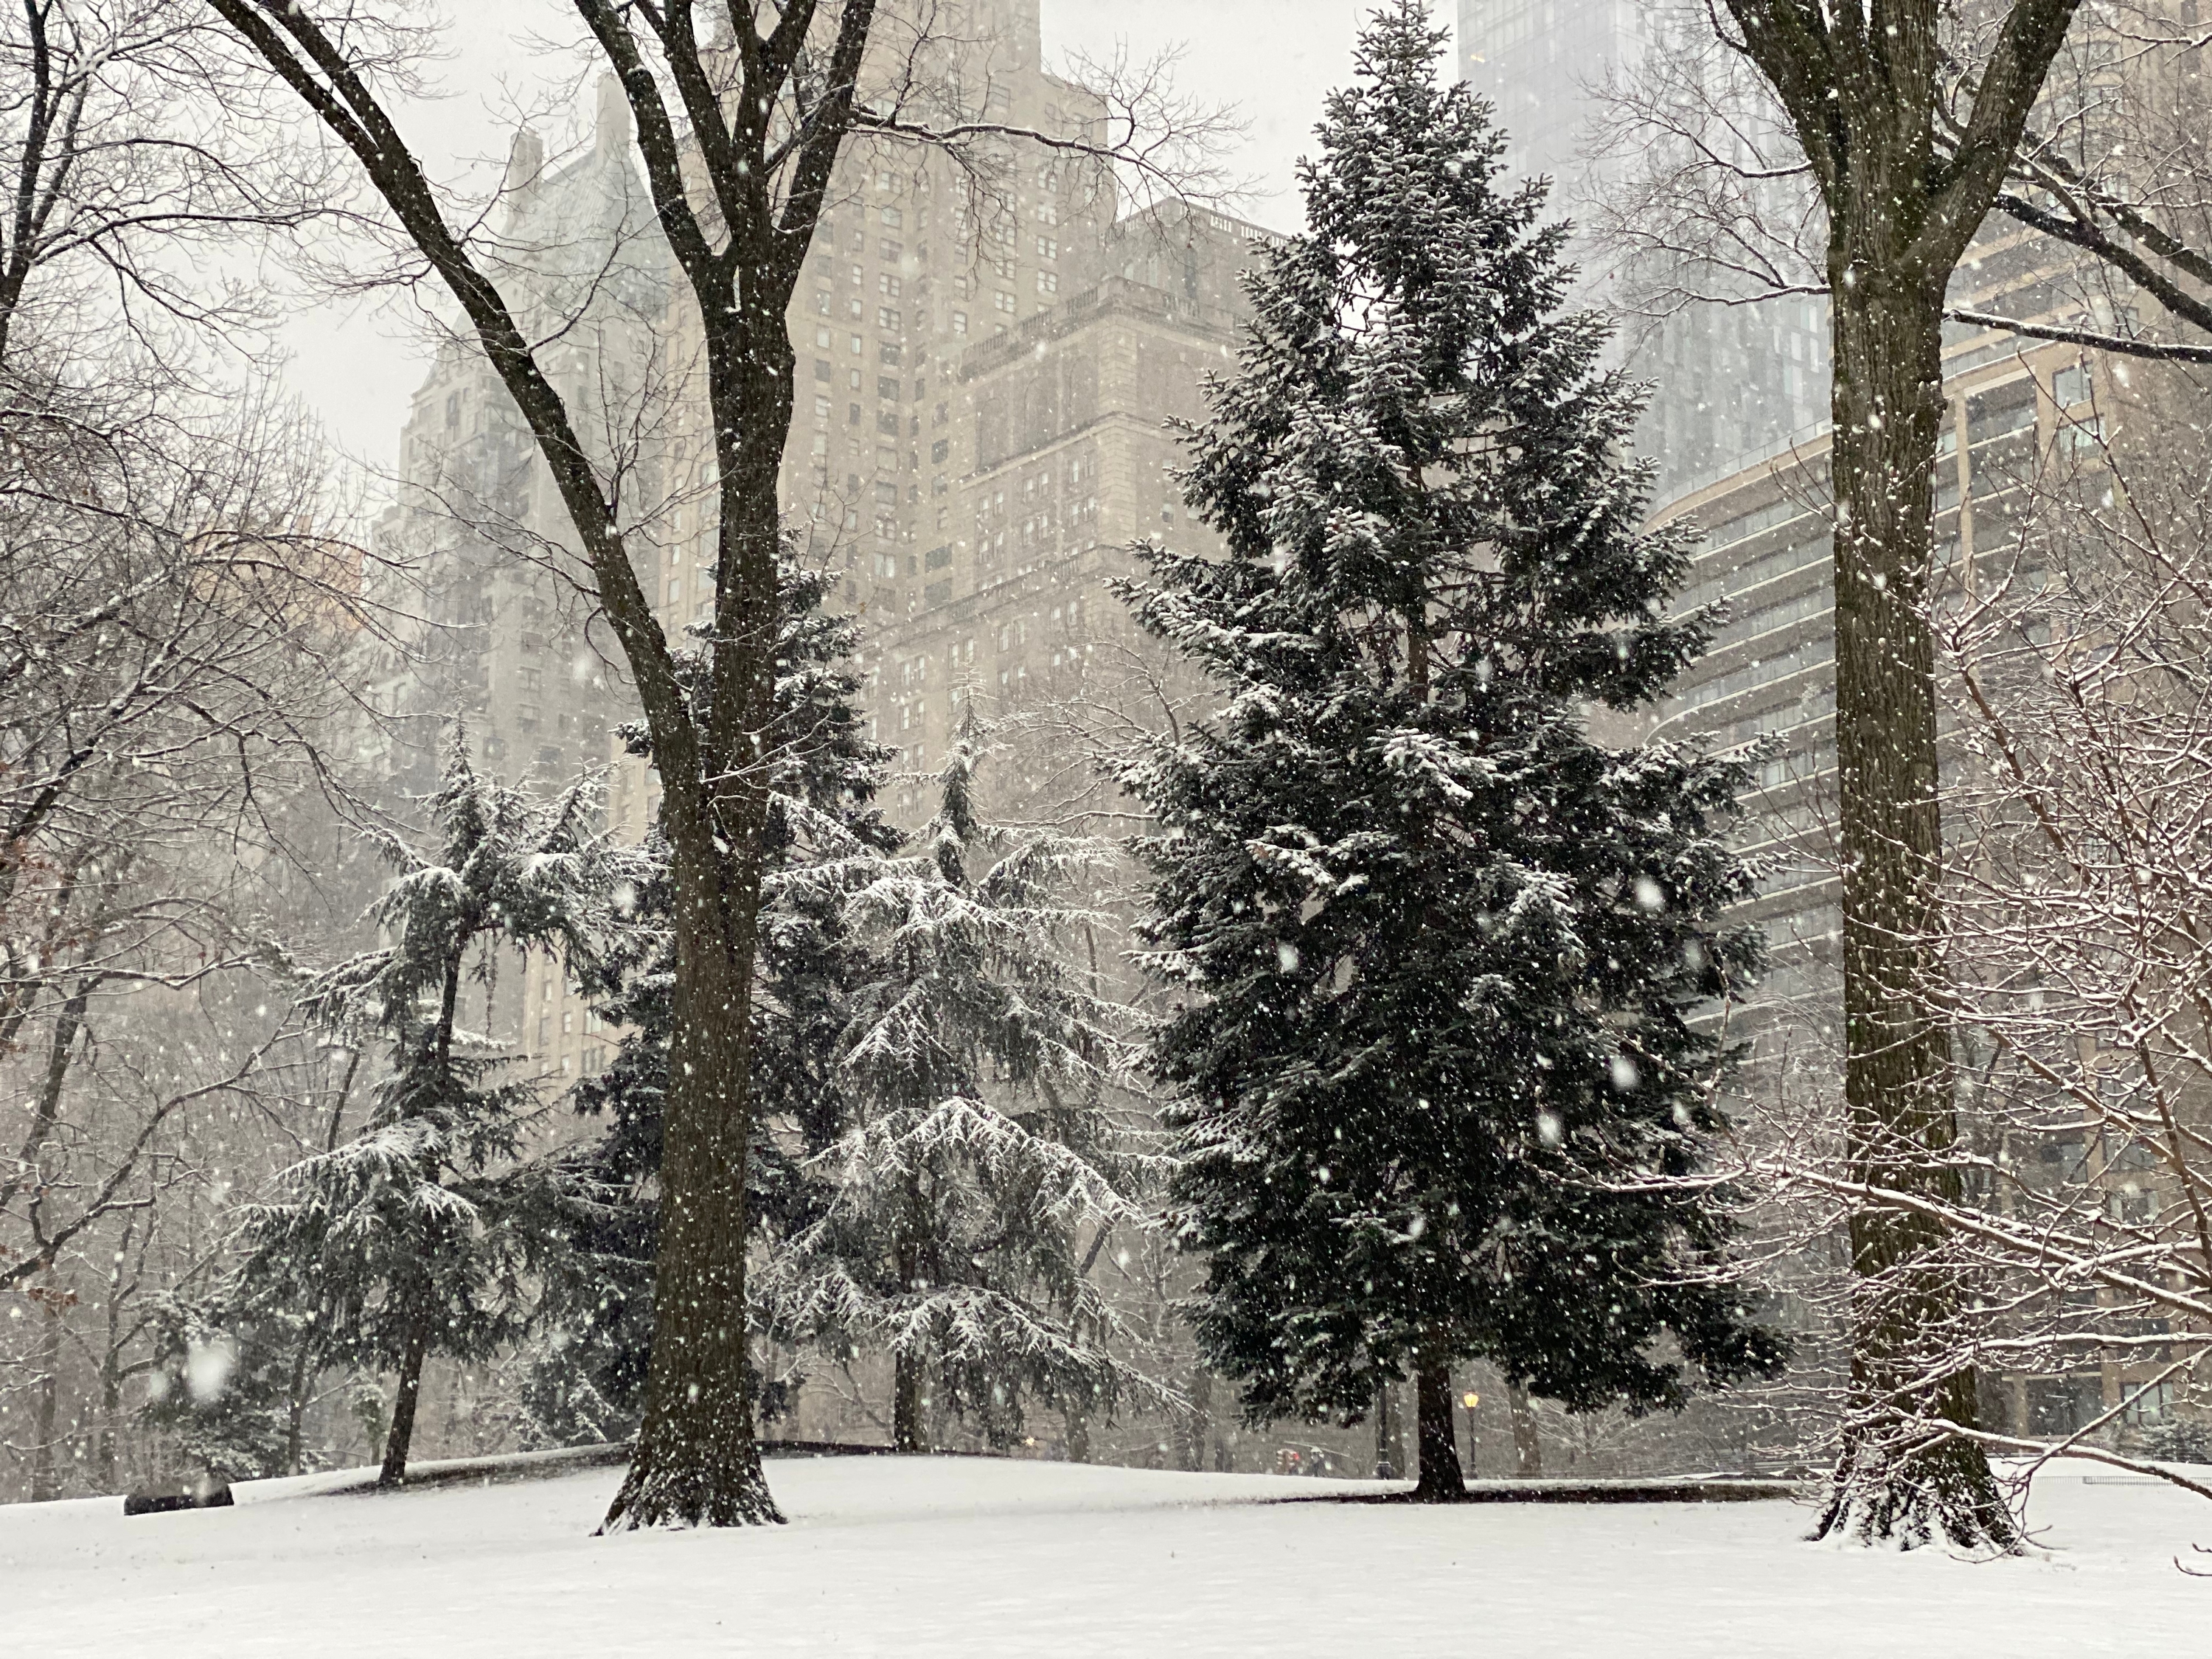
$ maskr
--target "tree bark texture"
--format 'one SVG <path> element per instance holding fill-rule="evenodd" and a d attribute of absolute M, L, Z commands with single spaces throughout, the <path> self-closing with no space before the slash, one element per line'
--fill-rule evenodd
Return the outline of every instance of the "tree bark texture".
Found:
<path fill-rule="evenodd" d="M 1848 1165 L 1868 1188 L 1955 1195 L 1959 1177 L 1948 1161 L 1956 1138 L 1950 1042 L 1939 963 L 1941 825 L 1933 641 L 1924 609 L 1932 574 L 1933 475 L 1942 413 L 1941 330 L 1949 277 L 1991 205 L 2078 0 L 2014 0 L 1981 66 L 1969 125 L 1951 155 L 1938 150 L 1937 123 L 1948 70 L 1942 0 L 1902 0 L 1866 10 L 1804 0 L 1727 0 L 1742 44 L 1790 116 L 1826 210 L 1833 362 L 1832 480 L 1836 516 L 1833 577 Z M 2017 1548 L 2019 1534 L 1978 1446 L 1944 1430 L 1974 1427 L 1976 1378 L 1951 1338 L 1962 1294 L 1936 1226 L 1875 1201 L 1853 1213 L 1853 1408 L 1820 1532 L 1915 1542 L 1937 1527 L 1960 1545 Z"/>
<path fill-rule="evenodd" d="M 894 1356 L 894 1395 L 893 1430 L 894 1449 L 902 1454 L 923 1454 L 932 1449 L 924 1415 L 924 1367 L 921 1357 L 901 1352 Z"/>
<path fill-rule="evenodd" d="M 1439 1356 L 1424 1355 L 1416 1371 L 1418 1479 L 1413 1498 L 1419 1503 L 1463 1502 L 1468 1495 L 1456 1439 L 1456 1406 L 1453 1395 L 1448 1361 Z"/>
<path fill-rule="evenodd" d="M 1933 473 L 1943 415 L 1940 356 L 1942 286 L 1878 245 L 1888 228 L 1871 212 L 1851 236 L 1835 238 L 1833 459 L 1838 507 L 1834 605 L 1848 1157 L 1853 1180 L 1872 1188 L 1958 1200 L 1961 1177 L 1949 1159 L 1957 1138 L 1951 1050 L 1940 959 L 1942 828 L 1933 641 L 1926 611 L 1933 572 Z M 1978 1444 L 1910 1426 L 1931 1420 L 1978 1427 L 1974 1370 L 1937 1361 L 1960 1310 L 1960 1290 L 1940 1223 L 1905 1210 L 1862 1204 L 1849 1221 L 1853 1280 L 1852 1421 L 1820 1528 L 1913 1540 L 1936 1525 L 1962 1547 L 2014 1543 L 2017 1533 Z"/>
<path fill-rule="evenodd" d="M 402 1356 L 392 1418 L 377 1484 L 380 1487 L 393 1488 L 404 1484 L 419 1401 L 422 1374 L 429 1345 L 430 1324 L 427 1314 L 416 1321 L 409 1332 Z"/>

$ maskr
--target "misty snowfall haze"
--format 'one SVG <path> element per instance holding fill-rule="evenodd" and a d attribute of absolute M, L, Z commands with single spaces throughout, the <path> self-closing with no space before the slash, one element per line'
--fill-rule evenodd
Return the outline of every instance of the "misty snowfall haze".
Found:
<path fill-rule="evenodd" d="M 1499 1654 L 2062 1655 L 2188 1648 L 2212 1570 L 2212 22 L 2193 0 L 27 0 L 0 27 L 0 1632 L 27 1653 Z"/>

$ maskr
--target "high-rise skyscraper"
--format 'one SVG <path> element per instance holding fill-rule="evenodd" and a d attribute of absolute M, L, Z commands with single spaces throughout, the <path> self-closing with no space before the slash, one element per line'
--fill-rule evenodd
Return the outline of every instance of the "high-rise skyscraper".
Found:
<path fill-rule="evenodd" d="M 1802 296 L 1699 305 L 1668 314 L 1638 314 L 1638 284 L 1616 270 L 1616 252 L 1585 237 L 1577 242 L 1589 301 L 1622 307 L 1620 348 L 1632 371 L 1653 383 L 1654 393 L 1639 434 L 1640 448 L 1659 464 L 1662 497 L 1683 495 L 1814 433 L 1826 417 L 1826 310 Z M 1508 161 L 1514 172 L 1553 179 L 1553 212 L 1583 226 L 1598 222 L 1597 204 L 1637 163 L 1605 142 L 1609 90 L 1634 79 L 1656 41 L 1653 8 L 1627 0 L 1459 0 L 1455 49 L 1460 78 L 1492 102 L 1509 139 Z"/>
<path fill-rule="evenodd" d="M 1071 696 L 1131 629 L 1106 582 L 1133 569 L 1128 543 L 1147 534 L 1184 544 L 1207 532 L 1187 521 L 1170 471 L 1181 456 L 1166 420 L 1201 416 L 1200 378 L 1232 355 L 1243 302 L 1236 278 L 1270 234 L 1219 214 L 1177 205 L 1126 217 L 1110 167 L 1012 137 L 956 157 L 930 146 L 856 139 L 848 145 L 790 307 L 798 385 L 780 492 L 796 546 L 838 575 L 838 603 L 862 619 L 869 712 L 908 772 L 930 768 L 969 703 L 992 718 Z M 413 715 L 418 741 L 400 759 L 403 787 L 427 788 L 439 762 L 438 732 L 458 718 L 482 763 L 555 786 L 592 767 L 610 767 L 609 822 L 620 834 L 642 835 L 659 798 L 651 769 L 617 757 L 611 728 L 635 714 L 619 656 L 556 555 L 574 539 L 518 413 L 472 342 L 457 339 L 437 355 L 403 434 L 401 497 L 383 524 L 383 544 L 422 579 L 405 608 L 424 617 L 407 659 L 394 663 L 391 703 Z M 623 469 L 631 557 L 672 637 L 708 614 L 714 590 L 718 506 L 696 310 L 657 235 L 619 87 L 601 87 L 594 138 L 579 156 L 551 167 L 532 134 L 518 135 L 497 222 L 507 283 L 550 346 L 543 356 L 586 437 Z M 942 112 L 1067 134 L 1098 114 L 1095 96 L 1042 68 L 1037 0 L 969 0 L 936 7 L 926 80 Z M 613 1043 L 553 963 L 533 962 L 498 976 L 486 1023 L 558 1077 L 596 1068 Z M 926 817 L 927 791 L 902 784 L 885 798 L 894 817 Z"/>

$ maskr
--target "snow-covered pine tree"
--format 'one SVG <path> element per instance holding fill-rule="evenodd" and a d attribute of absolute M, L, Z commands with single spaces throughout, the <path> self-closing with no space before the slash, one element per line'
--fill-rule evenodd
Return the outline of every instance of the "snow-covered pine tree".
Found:
<path fill-rule="evenodd" d="M 1562 228 L 1540 226 L 1541 184 L 1508 185 L 1487 106 L 1435 77 L 1443 41 L 1419 0 L 1396 0 L 1360 36 L 1354 84 L 1332 95 L 1303 180 L 1309 226 L 1249 282 L 1256 316 L 1234 378 L 1215 386 L 1185 487 L 1193 507 L 1226 539 L 1225 558 L 1149 548 L 1150 580 L 1124 585 L 1141 622 L 1219 681 L 1219 714 L 1152 744 L 1127 775 L 1159 825 L 1139 846 L 1156 877 L 1146 937 L 1182 998 L 1151 1048 L 1181 1142 L 1171 1214 L 1182 1244 L 1209 1257 L 1196 1326 L 1211 1364 L 1241 1382 L 1249 1416 L 1359 1419 L 1388 1381 L 1418 1379 L 1420 1496 L 1461 1498 L 1448 1370 L 1475 1357 L 1572 1409 L 1676 1406 L 1686 1383 L 1659 1339 L 1716 1382 L 1771 1369 L 1781 1353 L 1718 1268 L 1729 1230 L 1720 1198 L 1686 1182 L 1721 1120 L 1711 1102 L 1723 1042 L 1693 1016 L 1754 972 L 1757 938 L 1720 920 L 1753 880 L 1719 836 L 1746 770 L 1678 744 L 1610 747 L 1592 739 L 1586 713 L 1647 705 L 1705 644 L 1711 618 L 1665 614 L 1687 559 L 1682 531 L 1643 532 L 1652 471 L 1626 459 L 1640 392 L 1601 364 L 1607 324 L 1566 309 Z"/>
<path fill-rule="evenodd" d="M 827 1209 L 773 1255 L 758 1283 L 774 1329 L 837 1352 L 889 1349 L 894 1362 L 893 1440 L 899 1451 L 928 1450 L 930 1409 L 973 1420 L 995 1444 L 1012 1440 L 1030 1402 L 1087 1413 L 1134 1398 L 1164 1405 L 1171 1396 L 1112 1351 L 1121 1322 L 1087 1273 L 1111 1231 L 1148 1225 L 1139 1196 L 1153 1164 L 1113 1103 L 1127 1057 L 1122 1012 L 1091 989 L 1068 951 L 1097 917 L 1073 901 L 1103 866 L 1109 849 L 1091 839 L 990 825 L 978 816 L 975 787 L 988 742 L 970 708 L 938 775 L 941 807 L 904 856 L 867 855 L 814 867 L 803 879 L 846 900 L 848 919 L 872 951 L 878 976 L 856 991 L 838 1066 L 859 1119 L 812 1166 L 829 1178 Z"/>
<path fill-rule="evenodd" d="M 403 1480 L 425 1358 L 433 1352 L 479 1358 L 520 1328 L 526 1282 L 550 1244 L 544 1193 L 517 1159 L 524 1131 L 541 1101 L 531 1079 L 501 1078 L 508 1057 L 459 1024 L 463 985 L 502 948 L 560 954 L 573 978 L 595 983 L 616 931 L 610 895 L 629 872 L 593 826 L 594 799 L 584 786 L 548 804 L 475 772 L 458 729 L 432 812 L 439 845 L 426 854 L 392 836 L 380 848 L 400 875 L 371 913 L 389 942 L 320 975 L 301 1001 L 309 1020 L 380 1043 L 384 1070 L 362 1132 L 283 1172 L 281 1197 L 246 1209 L 239 1239 L 245 1252 L 228 1297 L 244 1320 L 276 1308 L 310 1315 L 325 1358 L 398 1372 L 380 1482 Z"/>
<path fill-rule="evenodd" d="M 824 610 L 831 578 L 787 554 L 781 570 L 774 784 L 763 837 L 764 873 L 750 1083 L 756 1101 L 747 1206 L 750 1228 L 773 1243 L 801 1229 L 822 1212 L 823 1176 L 805 1163 L 852 1126 L 854 1115 L 837 1058 L 852 989 L 876 977 L 868 951 L 845 920 L 846 895 L 834 884 L 792 878 L 813 864 L 890 853 L 901 840 L 872 804 L 890 754 L 867 736 L 854 658 L 859 630 L 850 618 Z M 608 1119 L 605 1134 L 559 1157 L 566 1248 L 544 1280 L 544 1346 L 525 1381 L 526 1413 L 533 1436 L 550 1444 L 613 1438 L 631 1431 L 640 1410 L 651 1342 L 656 1184 L 672 1010 L 672 955 L 665 842 L 648 835 L 614 993 L 599 1006 L 599 1015 L 624 1033 L 606 1070 L 576 1088 L 578 1109 Z M 703 687 L 702 655 L 695 650 L 680 660 L 691 685 Z M 635 752 L 650 752 L 641 727 L 629 733 Z"/>
<path fill-rule="evenodd" d="M 305 1331 L 303 1316 L 286 1310 L 249 1321 L 233 1319 L 223 1306 L 172 1294 L 157 1302 L 151 1322 L 155 1339 L 143 1420 L 162 1433 L 167 1474 L 228 1482 L 299 1472 L 290 1467 L 292 1416 L 291 1370 Z"/>

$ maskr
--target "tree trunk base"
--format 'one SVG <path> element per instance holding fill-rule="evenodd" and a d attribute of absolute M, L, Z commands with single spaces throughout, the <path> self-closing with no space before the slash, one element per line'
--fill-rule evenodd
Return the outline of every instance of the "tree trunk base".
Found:
<path fill-rule="evenodd" d="M 1425 1504 L 1461 1503 L 1469 1500 L 1457 1447 L 1455 1418 L 1448 1364 L 1425 1355 L 1416 1370 L 1417 1443 L 1418 1480 L 1410 1501 Z"/>
<path fill-rule="evenodd" d="M 1472 1501 L 1463 1479 L 1455 1476 L 1435 1481 L 1422 1479 L 1407 1496 L 1408 1501 L 1419 1504 L 1455 1504 Z"/>
<path fill-rule="evenodd" d="M 741 1452 L 720 1464 L 708 1461 L 704 1468 L 688 1460 L 682 1468 L 655 1468 L 641 1449 L 599 1530 L 600 1534 L 654 1529 L 782 1524 L 784 1519 L 769 1488 L 756 1443 L 749 1441 Z"/>
<path fill-rule="evenodd" d="M 1830 1480 L 1828 1495 L 1810 1538 L 1842 1538 L 1864 1545 L 1911 1550 L 1942 1539 L 1961 1551 L 2018 1554 L 2025 1548 L 2020 1526 L 1979 1445 L 1951 1437 L 1923 1441 L 1895 1451 L 1876 1445 L 1871 1436 L 1861 1435 L 1848 1441 Z"/>

